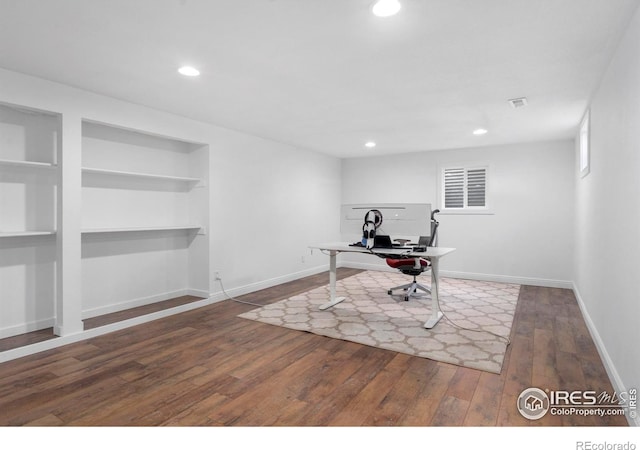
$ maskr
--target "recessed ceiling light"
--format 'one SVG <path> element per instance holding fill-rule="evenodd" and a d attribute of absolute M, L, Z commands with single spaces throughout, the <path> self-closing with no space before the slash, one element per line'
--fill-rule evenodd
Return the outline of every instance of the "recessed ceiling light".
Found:
<path fill-rule="evenodd" d="M 186 76 L 192 77 L 199 76 L 200 74 L 199 70 L 193 67 L 189 66 L 183 66 L 178 69 L 178 72 L 183 75 Z"/>
<path fill-rule="evenodd" d="M 370 141 L 365 143 L 365 147 L 370 148 L 374 148 L 376 145 L 376 143 L 372 141 Z"/>
<path fill-rule="evenodd" d="M 379 17 L 387 17 L 392 16 L 398 13 L 401 8 L 401 3 L 397 0 L 379 0 L 373 5 L 372 10 L 373 14 Z"/>
<path fill-rule="evenodd" d="M 489 131 L 483 128 L 479 128 L 473 131 L 474 136 L 475 135 L 483 135 L 487 133 Z"/>

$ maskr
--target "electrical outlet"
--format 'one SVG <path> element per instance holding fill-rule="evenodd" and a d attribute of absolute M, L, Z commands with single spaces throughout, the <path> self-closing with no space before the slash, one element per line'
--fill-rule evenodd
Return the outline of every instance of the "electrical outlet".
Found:
<path fill-rule="evenodd" d="M 217 281 L 221 280 L 220 272 L 218 271 L 214 271 L 214 280 Z"/>

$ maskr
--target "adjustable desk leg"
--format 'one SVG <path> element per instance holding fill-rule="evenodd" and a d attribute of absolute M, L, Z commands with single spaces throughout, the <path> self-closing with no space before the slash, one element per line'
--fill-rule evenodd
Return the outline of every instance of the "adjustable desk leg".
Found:
<path fill-rule="evenodd" d="M 319 307 L 320 310 L 324 310 L 329 308 L 345 300 L 345 297 L 336 297 L 336 256 L 338 252 L 331 250 L 330 253 L 330 302 L 323 304 Z"/>
<path fill-rule="evenodd" d="M 443 314 L 439 307 L 439 263 L 438 258 L 432 258 L 431 277 L 431 286 L 432 308 L 431 306 L 432 313 L 430 318 L 424 323 L 424 328 L 429 329 L 433 328 L 443 316 Z"/>

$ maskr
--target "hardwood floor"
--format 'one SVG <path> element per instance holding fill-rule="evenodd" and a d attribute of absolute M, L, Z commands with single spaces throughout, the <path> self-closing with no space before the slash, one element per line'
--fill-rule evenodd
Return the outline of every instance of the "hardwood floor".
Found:
<path fill-rule="evenodd" d="M 497 375 L 237 318 L 253 306 L 226 301 L 63 347 L 0 364 L 0 425 L 38 425 L 105 426 L 109 425 L 312 426 L 326 425 L 343 426 L 448 426 L 627 425 L 623 417 L 546 416 L 536 422 L 523 418 L 516 409 L 516 398 L 527 387 L 613 391 L 573 295 L 569 290 L 522 286 L 513 329 L 502 373 Z M 326 272 L 239 298 L 263 305 L 327 283 Z M 338 271 L 341 278 L 360 271 L 345 269 Z"/>

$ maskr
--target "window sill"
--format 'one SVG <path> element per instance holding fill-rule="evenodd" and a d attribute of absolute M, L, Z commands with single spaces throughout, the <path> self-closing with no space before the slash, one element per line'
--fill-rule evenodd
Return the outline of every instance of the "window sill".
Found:
<path fill-rule="evenodd" d="M 438 215 L 493 215 L 496 213 L 491 209 L 476 209 L 478 210 L 472 209 L 441 209 Z"/>

